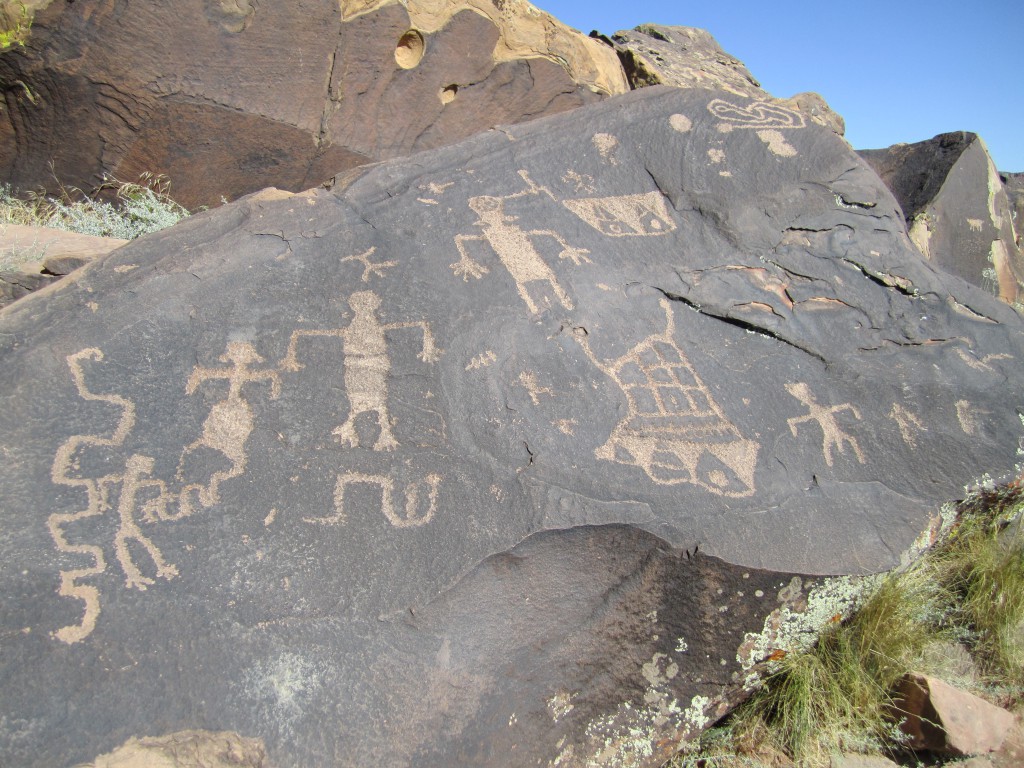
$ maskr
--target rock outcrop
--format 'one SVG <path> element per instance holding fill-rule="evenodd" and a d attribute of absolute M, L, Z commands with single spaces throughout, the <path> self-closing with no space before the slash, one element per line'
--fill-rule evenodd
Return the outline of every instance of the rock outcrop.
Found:
<path fill-rule="evenodd" d="M 0 52 L 0 76 L 6 104 L 0 116 L 0 177 L 22 189 L 50 188 L 59 183 L 89 190 L 107 177 L 133 182 L 142 173 L 160 173 L 172 180 L 174 197 L 188 208 L 214 204 L 272 185 L 298 192 L 358 164 L 450 143 L 491 127 L 570 109 L 627 88 L 615 55 L 603 45 L 571 30 L 523 0 L 410 0 L 313 0 L 301 3 L 210 2 L 206 0 L 136 4 L 98 0 L 38 3 L 26 47 Z"/>
<path fill-rule="evenodd" d="M 1010 304 L 1024 302 L 1024 259 L 1015 242 L 1012 213 L 1006 190 L 982 140 L 974 133 L 957 132 L 940 135 L 926 141 L 913 144 L 898 144 L 885 149 L 858 151 L 893 192 L 905 215 L 911 238 L 926 259 L 936 266 L 988 290 Z"/>
<path fill-rule="evenodd" d="M 753 99 L 771 98 L 741 61 L 726 53 L 706 30 L 691 27 L 644 24 L 632 30 L 619 31 L 610 38 L 592 33 L 613 47 L 618 55 L 630 85 L 633 89 L 659 84 L 683 88 L 704 88 L 721 89 L 742 97 Z M 801 93 L 784 102 L 786 106 L 799 111 L 806 117 L 843 135 L 845 130 L 843 118 L 832 110 L 821 96 L 815 93 Z"/>
<path fill-rule="evenodd" d="M 51 284 L 72 271 L 128 242 L 124 240 L 80 234 L 51 228 L 8 224 L 0 226 L 0 309 L 27 294 Z"/>
<path fill-rule="evenodd" d="M 837 135 L 781 103 L 715 90 L 651 88 L 346 175 L 330 190 L 262 192 L 137 240 L 0 312 L 0 493 L 5 502 L 0 551 L 0 763 L 29 767 L 85 763 L 131 740 L 202 729 L 260 741 L 271 766 L 657 765 L 742 696 L 764 666 L 841 614 L 858 589 L 856 576 L 891 568 L 936 530 L 938 509 L 978 476 L 1011 471 L 1017 461 L 1024 396 L 1024 323 L 1012 309 L 985 292 L 924 262 L 910 244 L 894 197 Z"/>
<path fill-rule="evenodd" d="M 1024 235 L 1024 173 L 1002 173 L 1000 176 L 1008 197 L 1011 213 L 1011 218 L 1014 228 L 1018 248 L 1024 246 L 1022 239 Z"/>

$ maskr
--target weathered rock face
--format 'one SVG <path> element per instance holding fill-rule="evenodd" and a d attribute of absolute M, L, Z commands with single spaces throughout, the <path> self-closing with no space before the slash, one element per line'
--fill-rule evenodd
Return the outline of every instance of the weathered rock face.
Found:
<path fill-rule="evenodd" d="M 634 89 L 659 84 L 685 88 L 706 88 L 721 89 L 742 97 L 758 100 L 770 97 L 741 61 L 726 53 L 706 30 L 691 27 L 644 24 L 633 29 L 618 32 L 610 38 L 596 35 L 612 46 L 618 54 L 630 86 Z M 784 102 L 785 106 L 802 112 L 804 116 L 843 135 L 845 128 L 843 118 L 834 112 L 820 95 L 815 93 L 801 93 Z"/>
<path fill-rule="evenodd" d="M 79 0 L 75 3 L 51 2 L 36 12 L 27 46 L 0 54 L 0 83 L 4 83 L 6 103 L 0 122 L 0 177 L 22 188 L 51 188 L 58 182 L 90 190 L 105 175 L 132 182 L 143 172 L 162 173 L 172 180 L 174 196 L 187 207 L 213 205 L 272 184 L 293 191 L 314 186 L 333 174 L 366 162 L 450 143 L 490 127 L 569 109 L 627 88 L 614 53 L 524 2 L 413 0 L 406 5 L 395 0 L 306 0 L 300 3 L 213 2 L 209 0 L 137 4 L 99 0 Z"/>
<path fill-rule="evenodd" d="M 1018 461 L 1024 381 L 1024 326 L 1012 308 L 925 263 L 911 246 L 893 197 L 835 134 L 776 102 L 746 100 L 725 92 L 654 88 L 349 175 L 334 188 L 295 195 L 269 190 L 138 240 L 0 313 L 0 492 L 4 501 L 1 550 L 0 763 L 24 766 L 68 765 L 93 760 L 132 739 L 203 729 L 261 741 L 271 766 L 656 765 L 735 700 L 763 662 L 839 612 L 856 586 L 841 576 L 887 569 L 927 530 L 939 505 L 985 471 L 997 476 Z"/>
<path fill-rule="evenodd" d="M 927 141 L 914 144 L 898 144 L 886 149 L 864 150 L 858 152 L 876 171 L 896 196 L 906 218 L 911 238 L 925 257 L 936 266 L 990 291 L 1010 304 L 1024 301 L 1024 258 L 1016 245 L 1009 200 L 998 173 L 981 139 L 973 133 L 955 132 L 937 136 Z"/>
<path fill-rule="evenodd" d="M 1007 194 L 1011 212 L 1011 218 L 1014 228 L 1018 248 L 1023 247 L 1022 237 L 1024 233 L 1024 173 L 1002 173 L 1000 176 Z"/>
<path fill-rule="evenodd" d="M 0 230 L 0 309 L 19 298 L 54 282 L 90 261 L 123 245 L 128 241 L 115 238 L 98 237 L 43 227 L 16 225 L 1 225 Z"/>

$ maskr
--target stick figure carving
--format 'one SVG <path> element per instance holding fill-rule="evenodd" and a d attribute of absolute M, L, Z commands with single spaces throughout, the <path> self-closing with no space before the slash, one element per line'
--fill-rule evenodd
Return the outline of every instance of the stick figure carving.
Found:
<path fill-rule="evenodd" d="M 614 429 L 606 443 L 594 451 L 597 458 L 639 467 L 656 483 L 663 485 L 691 483 L 719 496 L 744 497 L 754 494 L 754 477 L 759 443 L 744 438 L 727 418 L 674 339 L 675 321 L 669 301 L 663 299 L 660 303 L 666 315 L 666 330 L 649 336 L 620 358 L 611 361 L 599 359 L 593 351 L 585 331 L 576 334 L 575 338 L 591 361 L 621 388 L 627 399 L 628 414 Z"/>
<path fill-rule="evenodd" d="M 798 433 L 798 426 L 804 422 L 815 421 L 819 424 L 823 434 L 822 450 L 826 463 L 829 467 L 833 466 L 833 448 L 837 448 L 840 453 L 845 453 L 845 445 L 850 445 L 859 463 L 864 464 L 866 460 L 855 438 L 843 431 L 836 419 L 836 414 L 847 410 L 858 420 L 862 419 L 859 410 L 850 403 L 834 406 L 821 406 L 816 400 L 808 385 L 802 382 L 785 384 L 788 392 L 808 408 L 808 414 L 786 419 L 794 438 Z"/>
<path fill-rule="evenodd" d="M 346 328 L 323 330 L 297 330 L 292 333 L 287 353 L 280 366 L 283 370 L 298 371 L 304 367 L 296 359 L 298 340 L 304 337 L 336 337 L 342 340 L 344 360 L 344 382 L 349 404 L 349 413 L 345 422 L 333 431 L 343 443 L 358 448 L 359 437 L 355 427 L 355 418 L 363 413 L 373 413 L 376 417 L 380 432 L 372 450 L 392 450 L 398 446 L 392 430 L 393 423 L 387 410 L 388 378 L 391 368 L 385 335 L 387 331 L 409 328 L 420 328 L 423 335 L 422 351 L 418 359 L 429 363 L 436 362 L 438 355 L 429 324 L 424 321 L 382 324 L 376 315 L 382 300 L 371 291 L 358 291 L 351 295 L 348 302 L 353 312 L 353 319 Z"/>
<path fill-rule="evenodd" d="M 179 512 L 169 519 L 185 517 L 193 513 L 191 492 L 196 490 L 201 505 L 208 508 L 219 501 L 219 486 L 224 481 L 244 474 L 247 458 L 245 445 L 254 427 L 252 408 L 243 396 L 242 389 L 244 384 L 265 380 L 270 382 L 272 399 L 276 399 L 281 393 L 280 377 L 275 369 L 254 369 L 249 366 L 255 363 L 262 363 L 263 359 L 249 342 L 229 342 L 225 352 L 218 360 L 231 365 L 221 368 L 206 368 L 196 365 L 188 380 L 185 391 L 191 396 L 203 381 L 223 379 L 229 381 L 229 390 L 226 398 L 214 404 L 203 425 L 202 435 L 184 449 L 179 460 L 177 476 L 179 480 L 183 479 L 185 457 L 202 446 L 224 454 L 231 463 L 230 469 L 213 472 L 208 484 L 189 484 L 182 489 Z"/>
<path fill-rule="evenodd" d="M 461 256 L 460 260 L 450 265 L 455 274 L 467 281 L 470 277 L 480 278 L 490 270 L 471 258 L 466 246 L 468 242 L 486 242 L 495 253 L 517 285 L 517 291 L 532 314 L 539 310 L 527 288 L 528 283 L 543 282 L 548 284 L 563 307 L 572 310 L 574 304 L 558 282 L 554 273 L 533 244 L 532 238 L 546 236 L 554 239 L 562 248 L 558 258 L 572 260 L 574 264 L 589 263 L 588 250 L 570 246 L 558 233 L 551 230 L 524 230 L 516 224 L 519 217 L 506 215 L 505 201 L 544 194 L 553 200 L 557 199 L 548 189 L 533 182 L 524 169 L 519 174 L 527 188 L 519 192 L 503 196 L 483 195 L 469 198 L 468 205 L 479 216 L 474 225 L 482 229 L 481 234 L 455 236 L 455 242 Z"/>

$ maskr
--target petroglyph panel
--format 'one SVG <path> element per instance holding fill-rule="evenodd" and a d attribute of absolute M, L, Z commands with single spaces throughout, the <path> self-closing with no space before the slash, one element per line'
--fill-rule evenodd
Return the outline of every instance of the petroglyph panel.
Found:
<path fill-rule="evenodd" d="M 832 468 L 834 460 L 833 449 L 837 449 L 840 454 L 845 454 L 847 445 L 851 448 L 859 463 L 864 464 L 866 460 L 856 439 L 844 431 L 837 420 L 836 415 L 843 412 L 848 412 L 857 420 L 862 419 L 858 408 L 849 403 L 833 406 L 820 405 L 806 383 L 786 383 L 787 392 L 808 408 L 808 413 L 802 416 L 786 419 L 792 434 L 797 437 L 799 425 L 809 422 L 817 422 L 822 432 L 822 451 L 827 465 Z"/>
<path fill-rule="evenodd" d="M 744 107 L 721 99 L 713 99 L 707 106 L 708 111 L 723 123 L 718 127 L 727 131 L 736 128 L 771 129 L 805 128 L 805 121 L 801 113 L 766 101 L 752 101 Z"/>
<path fill-rule="evenodd" d="M 652 334 L 617 360 L 603 360 L 598 358 L 585 331 L 578 331 L 574 337 L 592 363 L 619 386 L 627 400 L 627 415 L 617 424 L 608 440 L 594 452 L 597 458 L 640 468 L 654 482 L 661 485 L 693 484 L 719 496 L 744 497 L 754 494 L 754 479 L 759 443 L 743 437 L 733 423 L 729 421 L 674 339 L 675 321 L 671 306 L 666 299 L 659 302 L 666 316 L 666 328 L 660 333 Z"/>
<path fill-rule="evenodd" d="M 669 121 L 672 128 L 679 133 L 688 133 L 692 128 L 692 122 L 688 116 L 678 113 L 670 115 Z"/>
<path fill-rule="evenodd" d="M 573 309 L 573 302 L 559 283 L 556 276 L 533 244 L 533 237 L 551 237 L 561 246 L 560 259 L 569 259 L 576 265 L 590 262 L 587 249 L 571 247 L 557 232 L 550 230 L 525 230 L 516 225 L 517 217 L 508 215 L 504 208 L 506 201 L 544 194 L 554 201 L 555 197 L 547 188 L 534 183 L 525 170 L 520 170 L 519 175 L 527 187 L 522 191 L 503 196 L 482 195 L 469 198 L 468 205 L 479 216 L 475 224 L 483 231 L 478 235 L 459 234 L 455 236 L 455 243 L 461 257 L 459 261 L 449 265 L 455 274 L 467 281 L 470 277 L 479 279 L 490 270 L 471 257 L 467 244 L 474 242 L 486 243 L 497 256 L 516 284 L 518 293 L 531 313 L 538 313 L 539 307 L 528 287 L 534 283 L 545 283 L 565 309 Z"/>
<path fill-rule="evenodd" d="M 297 330 L 292 333 L 286 355 L 280 366 L 282 370 L 299 371 L 304 367 L 297 361 L 298 342 L 305 337 L 333 337 L 341 340 L 344 360 L 343 380 L 349 403 L 349 417 L 333 432 L 343 444 L 359 448 L 360 440 L 354 422 L 360 414 L 369 413 L 375 415 L 379 429 L 379 435 L 373 446 L 374 451 L 392 450 L 399 446 L 393 432 L 394 423 L 388 411 L 388 378 L 391 368 L 386 332 L 410 328 L 419 329 L 422 334 L 422 350 L 418 359 L 431 364 L 439 358 L 429 324 L 424 321 L 389 323 L 381 323 L 376 314 L 381 302 L 379 297 L 371 291 L 359 291 L 352 294 L 348 301 L 354 315 L 350 324 L 344 328 L 324 330 Z"/>
<path fill-rule="evenodd" d="M 613 237 L 639 236 L 643 237 L 665 235 L 675 230 L 676 226 L 660 193 L 654 192 L 599 198 L 582 198 L 563 201 L 563 205 L 588 224 L 603 234 Z"/>

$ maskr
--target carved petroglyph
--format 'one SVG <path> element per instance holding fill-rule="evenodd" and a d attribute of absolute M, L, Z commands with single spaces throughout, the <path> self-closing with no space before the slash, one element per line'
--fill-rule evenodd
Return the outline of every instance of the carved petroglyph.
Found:
<path fill-rule="evenodd" d="M 543 394 L 553 398 L 556 394 L 550 388 L 540 386 L 535 373 L 531 371 L 523 371 L 518 378 L 518 382 L 527 392 L 534 406 L 541 404 L 540 395 Z"/>
<path fill-rule="evenodd" d="M 614 156 L 619 144 L 618 139 L 613 135 L 605 133 L 597 133 L 592 138 L 592 142 L 595 147 L 602 158 L 611 165 L 618 165 L 618 159 Z"/>
<path fill-rule="evenodd" d="M 977 433 L 980 425 L 979 420 L 980 411 L 972 406 L 970 402 L 966 400 L 960 400 L 955 403 L 956 416 L 962 430 L 965 434 L 973 436 Z"/>
<path fill-rule="evenodd" d="M 590 194 L 596 190 L 593 176 L 586 174 L 581 174 L 570 168 L 560 179 L 567 185 L 572 185 L 575 193 L 585 192 Z"/>
<path fill-rule="evenodd" d="M 655 192 L 600 198 L 582 198 L 563 201 L 563 205 L 588 224 L 603 234 L 613 237 L 665 235 L 675 230 L 676 226 L 668 211 L 661 193 Z"/>
<path fill-rule="evenodd" d="M 244 473 L 247 460 L 245 445 L 254 427 L 254 419 L 251 407 L 242 394 L 243 385 L 268 380 L 272 400 L 280 396 L 281 384 L 278 372 L 272 369 L 254 369 L 249 366 L 264 361 L 249 342 L 228 342 L 226 351 L 218 360 L 230 365 L 222 368 L 207 368 L 196 365 L 189 378 L 185 389 L 188 394 L 194 394 L 201 383 L 208 380 L 227 380 L 229 384 L 228 396 L 213 406 L 203 425 L 201 436 L 183 449 L 178 466 L 177 479 L 184 480 L 186 456 L 203 447 L 222 453 L 231 463 L 230 468 L 213 473 L 208 483 L 186 485 L 181 494 L 180 510 L 173 518 L 188 516 L 194 511 L 191 500 L 192 492 L 196 490 L 200 505 L 208 508 L 219 501 L 219 486 L 223 481 L 237 477 Z"/>
<path fill-rule="evenodd" d="M 1003 353 L 994 353 L 986 355 L 980 359 L 974 354 L 962 348 L 956 348 L 956 353 L 964 363 L 975 370 L 990 373 L 999 374 L 989 363 L 998 360 L 1012 360 L 1013 356 Z"/>
<path fill-rule="evenodd" d="M 976 232 L 981 232 L 983 223 L 981 219 L 972 218 L 968 218 L 967 222 L 971 231 Z"/>
<path fill-rule="evenodd" d="M 671 127 L 676 131 L 680 133 L 684 133 L 689 132 L 692 128 L 692 122 L 688 116 L 678 113 L 670 115 L 669 122 Z"/>
<path fill-rule="evenodd" d="M 296 358 L 298 342 L 302 337 L 336 337 L 342 340 L 344 360 L 344 382 L 349 404 L 349 416 L 334 432 L 342 442 L 353 447 L 359 447 L 359 437 L 355 427 L 355 418 L 364 412 L 376 415 L 379 428 L 379 436 L 373 450 L 391 450 L 399 445 L 392 432 L 393 423 L 388 412 L 388 376 L 392 367 L 387 348 L 386 331 L 418 327 L 423 334 L 422 351 L 418 358 L 427 363 L 436 362 L 438 355 L 429 324 L 424 321 L 383 324 L 376 316 L 382 300 L 371 291 L 357 291 L 348 298 L 354 316 L 347 328 L 324 330 L 297 330 L 292 333 L 287 353 L 280 366 L 284 370 L 297 371 L 302 369 Z"/>
<path fill-rule="evenodd" d="M 167 499 L 165 483 L 156 479 L 147 479 L 154 467 L 154 460 L 148 456 L 134 455 L 128 459 L 122 479 L 118 505 L 119 527 L 114 539 L 115 552 L 126 578 L 126 587 L 142 590 L 155 583 L 154 579 L 144 576 L 133 560 L 128 547 L 128 542 L 134 542 L 142 547 L 149 556 L 156 568 L 157 576 L 169 580 L 178 575 L 178 569 L 165 561 L 161 552 L 142 532 L 135 519 L 134 514 L 141 493 L 147 488 L 154 488 L 159 491 L 154 500 L 159 506 L 165 504 Z M 145 516 L 149 522 L 156 522 L 150 511 Z"/>
<path fill-rule="evenodd" d="M 455 242 L 461 256 L 460 260 L 450 265 L 455 274 L 468 281 L 470 277 L 479 278 L 488 272 L 487 268 L 472 259 L 467 249 L 468 242 L 486 242 L 498 257 L 516 283 L 518 292 L 532 314 L 539 310 L 527 289 L 528 284 L 538 282 L 547 283 L 563 307 L 571 310 L 574 304 L 558 282 L 554 273 L 535 248 L 531 238 L 545 236 L 552 238 L 561 246 L 560 259 L 571 259 L 575 265 L 590 261 L 586 256 L 589 250 L 571 247 L 557 232 L 549 230 L 523 230 L 515 224 L 519 217 L 506 215 L 504 207 L 505 201 L 543 194 L 555 201 L 554 196 L 548 189 L 533 182 L 525 171 L 520 171 L 519 175 L 527 185 L 525 190 L 505 196 L 484 195 L 468 198 L 469 207 L 479 216 L 475 224 L 483 229 L 480 235 L 455 235 Z"/>
<path fill-rule="evenodd" d="M 568 418 L 564 419 L 559 419 L 552 422 L 553 425 L 562 433 L 568 436 L 572 436 L 575 434 L 575 430 L 578 425 L 578 421 L 575 419 Z"/>
<path fill-rule="evenodd" d="M 916 449 L 917 445 L 916 435 L 919 433 L 929 431 L 915 414 L 896 402 L 887 416 L 894 420 L 899 428 L 903 440 L 911 449 Z"/>
<path fill-rule="evenodd" d="M 648 337 L 617 360 L 600 360 L 593 351 L 585 331 L 579 330 L 574 336 L 591 362 L 616 383 L 626 396 L 628 413 L 614 429 L 606 443 L 595 450 L 596 458 L 641 468 L 653 482 L 663 485 L 690 483 L 721 496 L 744 497 L 754 494 L 754 477 L 759 443 L 744 438 L 727 418 L 674 340 L 675 322 L 671 306 L 666 299 L 659 302 L 666 315 L 666 330 Z"/>
<path fill-rule="evenodd" d="M 56 638 L 68 644 L 79 642 L 93 631 L 101 610 L 99 590 L 94 585 L 79 583 L 83 579 L 106 572 L 107 564 L 102 547 L 90 544 L 73 544 L 67 539 L 66 526 L 84 519 L 101 515 L 109 508 L 108 497 L 110 486 L 120 481 L 124 475 L 115 473 L 93 478 L 75 476 L 79 462 L 78 453 L 81 448 L 120 447 L 135 425 L 135 406 L 133 402 L 115 394 L 96 394 L 87 389 L 82 364 L 84 360 L 103 361 L 103 352 L 95 348 L 88 348 L 66 357 L 79 396 L 86 401 L 107 403 L 121 411 L 116 425 L 108 437 L 98 434 L 70 436 L 57 450 L 51 469 L 52 483 L 84 490 L 86 495 L 86 509 L 71 513 L 52 513 L 47 520 L 47 527 L 58 551 L 91 560 L 89 565 L 60 572 L 59 596 L 77 599 L 83 603 L 83 615 L 80 624 L 65 626 L 53 633 Z"/>
<path fill-rule="evenodd" d="M 370 262 L 370 257 L 376 252 L 376 247 L 372 247 L 362 253 L 341 258 L 341 263 L 356 262 L 363 264 L 363 271 L 361 277 L 361 282 L 368 283 L 371 277 L 375 275 L 383 277 L 386 270 L 391 268 L 397 266 L 397 261 Z"/>
<path fill-rule="evenodd" d="M 720 131 L 726 132 L 735 128 L 773 129 L 805 128 L 805 121 L 801 113 L 764 101 L 752 101 L 745 107 L 737 105 L 721 99 L 713 99 L 707 106 L 708 111 L 722 122 L 718 127 Z"/>
<path fill-rule="evenodd" d="M 783 135 L 779 130 L 773 129 L 763 129 L 756 131 L 757 135 L 773 154 L 782 157 L 793 157 L 798 154 L 797 150 L 788 143 Z"/>
<path fill-rule="evenodd" d="M 798 435 L 798 425 L 812 421 L 819 423 L 823 436 L 822 449 L 826 463 L 829 467 L 833 466 L 833 448 L 838 449 L 839 453 L 845 454 L 845 446 L 849 445 L 860 464 L 864 464 L 866 460 L 855 438 L 843 431 L 836 419 L 836 414 L 847 410 L 858 420 L 862 419 L 859 410 L 850 403 L 834 406 L 823 406 L 818 404 L 807 383 L 798 382 L 785 384 L 788 392 L 808 408 L 808 414 L 786 420 L 794 437 Z"/>
<path fill-rule="evenodd" d="M 712 164 L 720 164 L 725 160 L 726 154 L 723 149 L 715 148 L 707 149 L 707 154 L 709 159 Z"/>
<path fill-rule="evenodd" d="M 425 184 L 418 185 L 419 190 L 430 194 L 440 196 L 450 187 L 454 185 L 454 182 L 441 183 L 432 182 Z M 430 205 L 438 205 L 439 201 L 432 197 L 417 197 L 418 202 Z"/>
<path fill-rule="evenodd" d="M 392 526 L 400 528 L 418 527 L 424 525 L 432 520 L 436 512 L 441 477 L 435 474 L 428 474 L 420 480 L 409 483 L 405 491 L 404 515 L 397 514 L 394 504 L 394 480 L 387 475 L 346 472 L 338 476 L 334 492 L 335 514 L 325 517 L 303 518 L 304 522 L 323 525 L 342 525 L 346 523 L 347 517 L 344 503 L 346 490 L 352 485 L 363 484 L 374 486 L 379 489 L 381 496 L 381 510 Z M 425 497 L 420 495 L 425 491 Z"/>
<path fill-rule="evenodd" d="M 465 370 L 468 371 L 475 370 L 489 366 L 496 362 L 497 358 L 496 354 L 490 350 L 486 350 L 486 351 L 475 357 L 465 366 Z"/>

